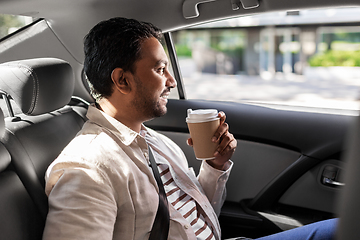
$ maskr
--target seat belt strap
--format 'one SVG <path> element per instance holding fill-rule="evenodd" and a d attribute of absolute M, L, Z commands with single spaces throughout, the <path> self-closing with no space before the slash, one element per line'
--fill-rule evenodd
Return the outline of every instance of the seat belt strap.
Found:
<path fill-rule="evenodd" d="M 161 179 L 152 151 L 152 150 L 149 146 L 149 158 L 151 167 L 156 181 L 159 189 L 159 201 L 158 208 L 154 222 L 151 231 L 149 238 L 149 240 L 167 240 L 169 231 L 170 219 L 168 204 L 168 202 L 165 190 L 162 182 Z"/>

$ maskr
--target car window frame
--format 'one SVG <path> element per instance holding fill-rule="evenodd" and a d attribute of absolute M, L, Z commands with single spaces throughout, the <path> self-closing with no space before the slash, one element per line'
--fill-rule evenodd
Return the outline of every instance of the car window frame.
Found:
<path fill-rule="evenodd" d="M 179 99 L 184 100 L 186 99 L 186 94 L 182 76 L 175 47 L 171 36 L 171 32 L 167 32 L 163 33 L 165 41 L 165 42 L 169 56 L 171 65 L 173 70 L 174 76 L 177 82 L 177 86 Z"/>

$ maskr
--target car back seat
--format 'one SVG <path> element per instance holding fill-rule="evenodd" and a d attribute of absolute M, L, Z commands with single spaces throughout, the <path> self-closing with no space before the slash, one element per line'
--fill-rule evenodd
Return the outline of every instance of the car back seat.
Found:
<path fill-rule="evenodd" d="M 59 155 L 62 150 L 72 139 L 81 128 L 86 120 L 87 105 L 80 103 L 73 105 L 67 105 L 71 101 L 74 85 L 74 78 L 71 66 L 66 62 L 59 59 L 49 58 L 38 58 L 11 62 L 0 64 L 0 88 L 6 95 L 10 95 L 21 111 L 13 116 L 5 118 L 5 133 L 0 139 L 10 153 L 14 170 L 18 175 L 41 214 L 41 218 L 45 221 L 48 209 L 47 200 L 44 190 L 44 175 L 47 168 L 52 161 Z M 13 196 L 15 202 L 18 196 Z"/>
<path fill-rule="evenodd" d="M 15 172 L 11 162 L 11 157 L 4 145 L 0 143 L 0 239 L 13 240 L 24 240 L 41 239 L 43 229 L 42 228 L 44 222 L 38 210 L 18 176 Z M 0 109 L 0 136 L 3 136 L 5 129 L 5 125 L 3 112 Z"/>

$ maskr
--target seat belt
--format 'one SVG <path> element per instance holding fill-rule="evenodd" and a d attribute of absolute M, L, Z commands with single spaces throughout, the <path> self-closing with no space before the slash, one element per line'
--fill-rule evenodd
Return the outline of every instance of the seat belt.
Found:
<path fill-rule="evenodd" d="M 149 146 L 149 158 L 151 167 L 156 181 L 159 189 L 159 201 L 158 208 L 154 222 L 151 231 L 149 238 L 149 240 L 167 240 L 168 236 L 170 221 L 169 211 L 167 198 L 161 178 L 151 149 Z"/>

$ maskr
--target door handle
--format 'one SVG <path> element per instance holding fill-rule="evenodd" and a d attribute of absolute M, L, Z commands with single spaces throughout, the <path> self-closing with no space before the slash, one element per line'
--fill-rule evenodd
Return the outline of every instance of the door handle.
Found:
<path fill-rule="evenodd" d="M 340 176 L 339 178 L 341 170 L 339 167 L 332 165 L 328 165 L 323 169 L 322 176 L 322 184 L 323 184 L 330 187 L 340 187 L 345 185 L 346 184 L 340 181 L 339 182 Z"/>
<path fill-rule="evenodd" d="M 340 183 L 342 182 L 335 181 L 329 178 L 325 178 L 327 177 L 323 178 L 323 183 L 327 185 L 333 186 L 334 187 L 343 186 L 346 184 L 344 183 Z"/>

